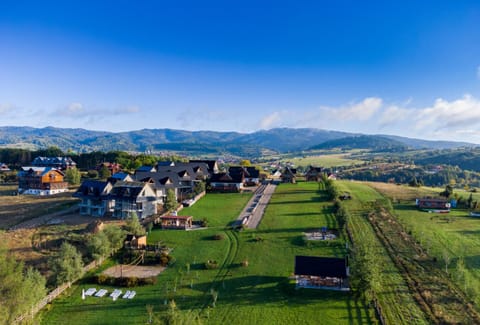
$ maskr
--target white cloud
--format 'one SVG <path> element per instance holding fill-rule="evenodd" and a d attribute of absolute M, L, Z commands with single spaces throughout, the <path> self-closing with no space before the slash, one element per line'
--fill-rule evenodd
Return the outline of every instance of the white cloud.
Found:
<path fill-rule="evenodd" d="M 480 100 L 468 94 L 460 98 L 450 101 L 439 98 L 433 104 L 422 107 L 412 107 L 413 100 L 409 99 L 401 103 L 385 103 L 382 98 L 374 97 L 368 97 L 358 102 L 354 102 L 336 107 L 327 106 L 306 110 L 292 109 L 273 112 L 261 118 L 258 124 L 262 128 L 269 128 L 281 126 L 290 127 L 308 127 L 370 134 L 379 133 L 391 134 L 429 139 L 459 140 L 480 143 L 480 126 Z"/>
<path fill-rule="evenodd" d="M 5 115 L 6 115 L 13 112 L 17 108 L 14 105 L 10 104 L 6 103 L 8 104 L 0 104 L 0 114 Z"/>
<path fill-rule="evenodd" d="M 281 113 L 277 111 L 276 111 L 262 118 L 260 122 L 260 128 L 263 129 L 269 129 L 280 125 L 282 119 L 281 117 Z"/>
<path fill-rule="evenodd" d="M 334 109 L 333 112 L 337 117 L 346 120 L 356 120 L 365 121 L 370 119 L 382 106 L 383 102 L 381 98 L 375 97 L 369 97 L 358 103 L 352 103 L 345 107 L 338 109 Z"/>
<path fill-rule="evenodd" d="M 480 101 L 470 95 L 466 95 L 461 98 L 453 101 L 448 101 L 440 98 L 436 100 L 433 106 L 424 108 L 418 110 L 418 114 L 416 124 L 416 129 L 423 129 L 430 128 L 438 131 L 461 130 L 467 127 L 480 126 Z"/>
<path fill-rule="evenodd" d="M 76 102 L 72 102 L 66 106 L 56 110 L 51 113 L 52 116 L 69 118 L 76 119 L 85 119 L 91 121 L 97 119 L 101 119 L 105 117 L 109 117 L 116 116 L 134 114 L 140 112 L 140 108 L 137 106 L 131 106 L 119 108 L 109 109 L 97 109 L 92 107 L 86 108 L 82 103 Z"/>

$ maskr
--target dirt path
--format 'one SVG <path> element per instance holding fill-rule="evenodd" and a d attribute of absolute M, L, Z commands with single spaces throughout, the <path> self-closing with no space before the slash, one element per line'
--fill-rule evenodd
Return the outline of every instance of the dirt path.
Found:
<path fill-rule="evenodd" d="M 9 232 L 10 231 L 21 229 L 32 229 L 42 225 L 51 224 L 56 224 L 63 223 L 66 216 L 74 214 L 78 211 L 78 205 L 75 205 L 67 209 L 48 214 L 28 220 L 20 223 L 16 225 L 9 228 Z M 89 222 L 86 219 L 85 222 Z"/>
<path fill-rule="evenodd" d="M 123 277 L 129 277 L 146 278 L 156 276 L 164 271 L 166 267 L 158 266 L 146 266 L 124 265 L 116 265 L 109 268 L 103 272 L 103 274 L 114 277 L 118 278 Z"/>

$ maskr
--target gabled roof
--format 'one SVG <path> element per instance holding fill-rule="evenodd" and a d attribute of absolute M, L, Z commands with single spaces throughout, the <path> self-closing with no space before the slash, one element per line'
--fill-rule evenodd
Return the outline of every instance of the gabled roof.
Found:
<path fill-rule="evenodd" d="M 176 165 L 175 162 L 171 161 L 159 161 L 157 164 L 157 168 L 163 166 L 174 166 Z"/>
<path fill-rule="evenodd" d="M 33 160 L 32 165 L 37 166 L 62 166 L 60 165 L 69 166 L 74 166 L 77 164 L 69 157 L 37 157 Z"/>
<path fill-rule="evenodd" d="M 98 197 L 107 195 L 110 189 L 107 187 L 111 186 L 109 182 L 105 181 L 93 180 L 84 180 L 78 190 L 72 195 L 75 197 L 83 197 L 85 196 Z"/>
<path fill-rule="evenodd" d="M 0 163 L 0 171 L 10 171 L 10 170 L 6 164 L 4 163 Z"/>
<path fill-rule="evenodd" d="M 238 174 L 234 175 L 227 173 L 221 172 L 223 173 L 214 174 L 211 176 L 210 181 L 212 183 L 243 183 L 244 179 L 243 180 L 242 174 Z"/>
<path fill-rule="evenodd" d="M 168 172 L 162 172 L 164 173 L 156 172 L 136 172 L 134 176 L 135 181 L 153 183 L 154 188 L 158 189 L 171 188 L 180 187 L 179 181 L 179 177 L 176 173 Z"/>
<path fill-rule="evenodd" d="M 112 175 L 111 178 L 118 181 L 132 181 L 133 179 L 130 174 L 123 172 L 119 172 Z"/>
<path fill-rule="evenodd" d="M 21 169 L 18 173 L 19 178 L 20 177 L 26 176 L 28 175 L 43 176 L 49 173 L 49 172 L 53 172 L 61 174 L 63 177 L 64 173 L 63 172 L 56 168 L 50 167 L 44 167 L 28 166 L 26 167 L 21 167 Z"/>
<path fill-rule="evenodd" d="M 156 168 L 152 166 L 142 166 L 138 168 L 137 168 L 135 172 L 135 173 L 140 172 L 155 172 L 156 170 Z"/>
<path fill-rule="evenodd" d="M 324 277 L 328 277 L 347 278 L 346 258 L 323 257 L 309 256 L 295 256 L 295 275 L 319 276 Z"/>
<path fill-rule="evenodd" d="M 205 163 L 208 167 L 208 172 L 211 174 L 213 174 L 217 172 L 218 170 L 218 164 L 216 160 L 189 160 L 190 163 Z"/>
<path fill-rule="evenodd" d="M 254 167 L 247 167 L 246 169 L 250 176 L 248 177 L 253 178 L 259 178 L 260 176 L 260 171 Z"/>
<path fill-rule="evenodd" d="M 323 168 L 323 167 L 310 166 L 307 172 L 308 173 L 322 173 L 324 169 Z"/>
<path fill-rule="evenodd" d="M 134 200 L 140 195 L 146 185 L 147 187 L 148 185 L 147 183 L 137 182 L 126 182 L 118 181 L 113 187 L 111 191 L 109 196 L 116 199 Z"/>

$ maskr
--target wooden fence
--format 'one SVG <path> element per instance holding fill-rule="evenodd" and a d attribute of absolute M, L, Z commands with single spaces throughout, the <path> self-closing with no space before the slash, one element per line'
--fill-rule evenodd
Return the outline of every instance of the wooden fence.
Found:
<path fill-rule="evenodd" d="M 32 307 L 30 311 L 20 316 L 15 319 L 14 324 L 18 324 L 27 319 L 33 319 L 36 314 L 49 303 L 51 302 L 61 294 L 67 289 L 71 287 L 72 282 L 68 282 L 59 286 L 53 290 L 45 297 Z M 105 258 L 100 259 L 92 262 L 88 264 L 83 267 L 83 274 L 102 264 Z M 79 279 L 76 279 L 74 282 Z"/>

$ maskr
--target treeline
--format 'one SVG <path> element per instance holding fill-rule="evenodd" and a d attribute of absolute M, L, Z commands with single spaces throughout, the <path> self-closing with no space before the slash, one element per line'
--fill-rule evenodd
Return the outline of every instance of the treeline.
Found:
<path fill-rule="evenodd" d="M 9 168 L 18 170 L 23 166 L 28 166 L 35 158 L 40 156 L 51 157 L 60 157 L 67 156 L 72 158 L 77 164 L 77 168 L 84 170 L 88 170 L 95 169 L 95 167 L 104 162 L 119 163 L 124 169 L 133 170 L 143 165 L 148 165 L 152 166 L 161 161 L 184 161 L 185 158 L 178 156 L 170 156 L 162 157 L 146 154 L 135 154 L 122 151 L 114 151 L 106 152 L 96 151 L 88 153 L 82 153 L 64 152 L 56 147 L 51 147 L 46 149 L 32 151 L 25 149 L 18 149 L 6 148 L 0 149 L 0 162 L 7 164 Z"/>
<path fill-rule="evenodd" d="M 480 187 L 480 173 L 472 171 L 463 170 L 458 167 L 448 166 L 443 166 L 441 170 L 432 171 L 428 166 L 423 167 L 408 168 L 389 170 L 361 169 L 355 170 L 347 170 L 340 173 L 339 176 L 344 179 L 350 179 L 362 181 L 373 181 L 406 184 L 410 183 L 415 177 L 419 184 L 427 186 L 443 186 L 449 184 L 455 185 L 457 187 L 464 187 L 468 188 L 475 187 Z"/>
<path fill-rule="evenodd" d="M 29 311 L 46 293 L 45 280 L 40 273 L 32 268 L 26 268 L 22 262 L 17 262 L 7 251 L 4 247 L 0 247 L 0 324 L 13 324 L 15 319 L 19 316 Z"/>

